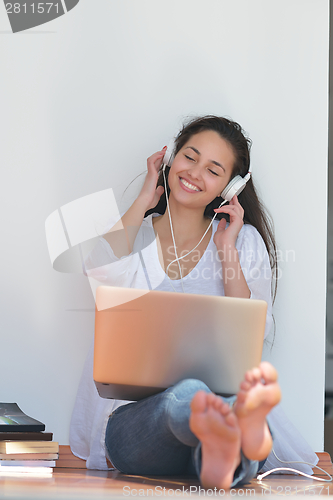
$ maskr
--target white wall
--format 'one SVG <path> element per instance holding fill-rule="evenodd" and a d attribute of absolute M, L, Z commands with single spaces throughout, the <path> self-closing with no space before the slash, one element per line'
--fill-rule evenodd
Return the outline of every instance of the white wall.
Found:
<path fill-rule="evenodd" d="M 325 315 L 326 233 L 328 23 L 328 0 L 233 0 L 158 0 L 83 0 L 71 12 L 49 23 L 26 32 L 11 34 L 4 6 L 0 4 L 0 64 L 2 245 L 1 334 L 0 394 L 3 401 L 15 401 L 28 413 L 44 422 L 60 443 L 68 443 L 69 422 L 80 374 L 93 332 L 93 301 L 88 283 L 83 276 L 57 273 L 51 267 L 45 241 L 44 220 L 60 205 L 111 186 L 119 199 L 130 179 L 145 169 L 145 158 L 166 144 L 185 116 L 210 113 L 230 116 L 241 123 L 253 140 L 254 177 L 275 222 L 277 241 L 284 259 L 286 249 L 295 251 L 295 261 L 281 262 L 282 273 L 275 308 L 276 329 L 274 347 L 266 355 L 279 369 L 285 411 L 317 452 L 323 449 L 323 414 Z"/>
<path fill-rule="evenodd" d="M 325 385 L 326 391 L 333 392 L 333 306 L 333 223 L 333 131 L 331 126 L 329 133 L 329 162 L 328 167 L 329 171 L 328 176 L 328 211 L 327 252 L 328 261 L 327 268 L 327 321 L 326 344 L 326 370 Z M 329 93 L 332 96 L 333 84 L 332 76 L 333 60 L 333 51 L 330 50 L 330 72 Z M 333 117 L 333 100 L 330 98 L 329 107 L 329 116 Z M 332 27 L 333 15 L 332 8 L 330 11 L 330 23 Z M 333 407 L 329 413 L 329 418 L 332 418 Z M 330 42 L 330 48 L 331 49 L 333 42 L 331 37 Z"/>

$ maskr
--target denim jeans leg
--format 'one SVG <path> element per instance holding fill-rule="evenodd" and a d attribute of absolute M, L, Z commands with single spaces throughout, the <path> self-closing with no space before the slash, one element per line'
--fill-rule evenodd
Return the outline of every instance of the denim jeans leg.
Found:
<path fill-rule="evenodd" d="M 188 473 L 188 466 L 191 461 L 191 452 L 193 447 L 197 446 L 199 441 L 189 428 L 190 403 L 195 393 L 199 390 L 211 391 L 203 382 L 193 379 L 188 379 L 179 383 L 163 392 L 140 401 L 119 407 L 110 417 L 107 425 L 105 442 L 108 454 L 115 467 L 123 473 L 145 475 L 176 475 Z"/>
<path fill-rule="evenodd" d="M 120 407 L 110 416 L 106 431 L 105 444 L 111 461 L 118 470 L 124 473 L 142 475 L 174 475 L 196 473 L 200 478 L 201 462 L 201 445 L 196 437 L 189 428 L 190 403 L 195 393 L 199 390 L 203 390 L 208 393 L 212 391 L 202 382 L 194 379 L 187 379 L 161 393 L 143 400 Z M 236 472 L 232 486 L 245 483 L 254 477 L 258 468 L 258 462 L 251 461 L 242 455 L 242 461 Z M 231 405 L 235 397 L 224 399 Z"/>

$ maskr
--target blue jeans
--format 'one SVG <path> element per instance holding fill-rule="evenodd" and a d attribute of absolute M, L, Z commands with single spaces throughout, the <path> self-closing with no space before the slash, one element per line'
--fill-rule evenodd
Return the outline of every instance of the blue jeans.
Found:
<path fill-rule="evenodd" d="M 201 445 L 198 439 L 189 428 L 190 402 L 197 391 L 202 390 L 210 394 L 210 389 L 201 381 L 187 378 L 163 392 L 139 401 L 119 407 L 112 413 L 107 424 L 105 441 L 107 452 L 112 463 L 122 473 L 138 475 L 197 475 L 200 479 L 201 461 Z M 241 463 L 235 472 L 234 479 L 231 487 L 248 482 L 254 477 L 258 470 L 259 462 L 247 459 L 241 452 Z M 223 399 L 231 405 L 234 401 L 236 396 Z M 260 468 L 264 464 L 260 462 Z"/>

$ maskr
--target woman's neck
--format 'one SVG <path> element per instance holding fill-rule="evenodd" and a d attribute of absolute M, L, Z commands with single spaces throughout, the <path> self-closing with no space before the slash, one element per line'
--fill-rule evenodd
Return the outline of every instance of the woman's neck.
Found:
<path fill-rule="evenodd" d="M 179 204 L 174 203 L 170 196 L 169 204 L 174 235 L 177 245 L 183 246 L 187 241 L 196 240 L 200 240 L 207 228 L 210 222 L 210 220 L 204 217 L 204 211 L 200 209 L 189 208 Z M 155 226 L 160 237 L 167 237 L 171 236 L 171 231 L 168 210 L 167 208 L 165 212 L 154 225 Z"/>

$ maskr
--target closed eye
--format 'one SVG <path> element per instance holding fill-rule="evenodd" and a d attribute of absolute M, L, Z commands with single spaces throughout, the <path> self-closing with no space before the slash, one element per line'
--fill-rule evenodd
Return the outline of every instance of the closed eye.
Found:
<path fill-rule="evenodd" d="M 185 155 L 186 158 L 192 161 L 193 161 L 195 160 L 187 155 Z"/>
<path fill-rule="evenodd" d="M 210 172 L 214 175 L 219 176 L 217 175 L 219 174 L 214 171 L 210 169 L 208 169 L 209 171 Z"/>

